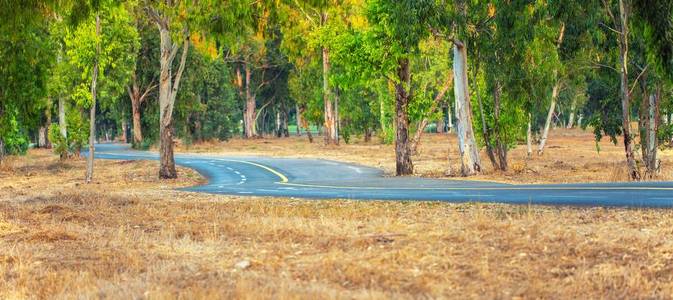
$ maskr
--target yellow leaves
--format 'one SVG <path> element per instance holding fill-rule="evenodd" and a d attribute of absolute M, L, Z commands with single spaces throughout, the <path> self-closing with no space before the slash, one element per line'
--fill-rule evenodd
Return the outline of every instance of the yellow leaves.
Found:
<path fill-rule="evenodd" d="M 358 29 L 363 29 L 367 28 L 368 24 L 366 17 L 367 16 L 361 15 L 354 15 L 349 17 L 349 20 L 353 28 Z"/>
<path fill-rule="evenodd" d="M 215 43 L 209 41 L 201 34 L 192 34 L 190 37 L 190 41 L 199 52 L 208 56 L 213 59 L 217 57 L 218 53 Z"/>
<path fill-rule="evenodd" d="M 492 18 L 493 17 L 495 16 L 496 10 L 495 5 L 493 3 L 489 3 L 488 6 L 488 16 Z"/>

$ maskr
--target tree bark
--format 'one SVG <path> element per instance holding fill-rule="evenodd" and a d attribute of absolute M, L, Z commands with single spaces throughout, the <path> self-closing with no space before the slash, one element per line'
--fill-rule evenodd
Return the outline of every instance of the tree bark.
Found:
<path fill-rule="evenodd" d="M 127 121 L 126 117 L 122 117 L 121 124 L 121 131 L 122 129 L 121 137 L 122 143 L 128 143 L 127 129 L 128 127 Z"/>
<path fill-rule="evenodd" d="M 624 146 L 629 178 L 635 181 L 639 181 L 641 177 L 634 155 L 634 143 L 630 128 L 630 94 L 628 80 L 628 37 L 629 33 L 628 26 L 628 12 L 624 0 L 619 0 L 620 20 L 620 25 L 621 33 L 618 38 L 619 40 L 620 55 L 621 71 L 621 90 L 622 106 L 622 125 L 624 141 Z"/>
<path fill-rule="evenodd" d="M 554 75 L 556 78 L 556 82 L 553 87 L 549 111 L 540 141 L 538 149 L 538 155 L 542 155 L 548 136 L 549 129 L 556 106 L 558 96 L 561 83 L 557 75 L 558 70 L 554 70 Z M 565 23 L 562 23 L 557 41 L 556 50 L 558 51 L 560 48 L 564 38 L 565 28 Z"/>
<path fill-rule="evenodd" d="M 65 141 L 67 138 L 67 124 L 65 108 L 65 100 L 64 98 L 59 96 L 59 108 L 58 106 L 59 112 L 59 126 L 60 132 L 64 139 Z"/>
<path fill-rule="evenodd" d="M 454 91 L 456 102 L 456 112 L 458 119 L 456 125 L 461 157 L 461 172 L 462 176 L 469 176 L 474 175 L 482 171 L 481 161 L 479 155 L 479 150 L 476 145 L 472 124 L 472 115 L 467 74 L 467 57 L 465 45 L 459 41 L 455 41 L 453 49 Z"/>
<path fill-rule="evenodd" d="M 408 107 L 410 99 L 410 95 L 408 91 L 411 85 L 410 79 L 409 60 L 406 58 L 402 58 L 398 60 L 398 66 L 397 73 L 399 82 L 395 83 L 396 97 L 396 138 L 395 142 L 396 156 L 396 174 L 397 176 L 413 174 L 413 164 L 411 158 L 411 151 L 409 143 L 408 128 Z"/>
<path fill-rule="evenodd" d="M 40 126 L 38 130 L 38 148 L 47 148 L 47 127 L 43 126 Z"/>
<path fill-rule="evenodd" d="M 494 131 L 496 144 L 495 147 L 495 153 L 497 154 L 498 162 L 501 171 L 506 171 L 508 167 L 507 158 L 507 145 L 503 143 L 501 134 L 500 125 L 501 94 L 501 87 L 500 82 L 496 79 L 494 90 Z"/>
<path fill-rule="evenodd" d="M 297 115 L 299 116 L 297 120 L 298 120 L 298 127 L 302 127 L 306 133 L 310 143 L 313 143 L 313 137 L 309 127 L 308 121 L 304 118 L 302 117 L 305 112 L 306 108 L 306 104 L 301 104 L 303 105 L 298 106 L 298 111 Z"/>
<path fill-rule="evenodd" d="M 255 94 L 251 91 L 251 82 L 252 72 L 247 62 L 244 63 L 245 79 L 245 98 L 244 121 L 244 133 L 246 138 L 252 138 L 257 136 L 256 123 L 256 98 Z"/>
<path fill-rule="evenodd" d="M 127 92 L 131 100 L 132 112 L 133 138 L 133 144 L 138 147 L 142 142 L 143 139 L 142 134 L 141 111 L 141 106 L 147 98 L 150 92 L 156 88 L 157 86 L 153 81 L 141 91 L 141 88 L 138 82 L 134 71 L 131 76 L 131 85 L 127 88 Z"/>
<path fill-rule="evenodd" d="M 95 127 L 96 117 L 97 85 L 97 80 L 99 69 L 98 58 L 100 54 L 100 46 L 97 42 L 96 49 L 96 58 L 95 58 L 92 76 L 91 90 L 92 100 L 90 111 L 90 121 L 89 144 L 89 152 L 87 158 L 86 183 L 90 183 L 93 178 L 93 174 L 95 150 L 95 145 L 96 129 Z M 101 29 L 99 13 L 96 13 L 96 36 L 99 37 Z"/>
<path fill-rule="evenodd" d="M 298 104 L 295 104 L 296 118 L 296 124 L 297 122 L 296 130 L 296 134 L 297 136 L 301 136 L 302 135 L 301 131 L 302 127 L 302 114 L 300 113 L 300 109 Z"/>
<path fill-rule="evenodd" d="M 142 144 L 143 137 L 142 136 L 142 132 L 141 115 L 140 108 L 141 104 L 138 98 L 134 98 L 132 95 L 131 99 L 132 105 L 132 112 L 133 134 L 133 139 L 134 145 L 138 146 Z"/>
<path fill-rule="evenodd" d="M 3 164 L 5 156 L 5 150 L 4 141 L 1 136 L 0 139 L 0 167 Z"/>
<path fill-rule="evenodd" d="M 657 158 L 657 153 L 658 141 L 657 137 L 659 108 L 659 98 L 660 93 L 658 88 L 656 93 L 649 93 L 645 83 L 642 83 L 643 89 L 643 98 L 641 102 L 640 117 L 639 121 L 641 145 L 642 159 L 645 166 L 644 178 L 651 179 L 655 178 L 659 170 L 659 161 Z M 645 81 L 644 77 L 641 82 Z"/>
<path fill-rule="evenodd" d="M 556 106 L 557 99 L 559 91 L 559 82 L 557 81 L 552 90 L 552 94 L 551 101 L 548 113 L 543 131 L 538 148 L 538 155 L 543 155 L 545 145 L 547 140 L 550 127 L 553 116 Z"/>
<path fill-rule="evenodd" d="M 576 114 L 576 101 L 577 103 L 576 97 L 573 97 L 571 104 L 570 112 L 567 125 L 566 128 L 569 129 L 573 128 L 575 120 Z"/>
<path fill-rule="evenodd" d="M 495 151 L 491 141 L 490 130 L 488 127 L 486 120 L 486 116 L 484 111 L 484 107 L 480 92 L 478 86 L 475 90 L 480 113 L 480 117 L 482 125 L 481 128 L 487 155 L 491 164 L 495 170 L 501 169 L 495 157 Z M 476 63 L 473 72 L 473 76 L 474 84 L 477 85 L 477 74 L 479 67 L 479 57 L 477 57 Z"/>
<path fill-rule="evenodd" d="M 453 122 L 453 116 L 454 110 L 452 110 L 452 106 L 453 105 L 449 104 L 447 105 L 446 106 L 447 112 L 446 117 L 447 115 L 447 124 L 445 132 L 449 133 L 450 132 L 452 131 L 454 127 Z M 454 102 L 455 104 L 455 100 L 454 98 Z"/>
<path fill-rule="evenodd" d="M 325 145 L 334 145 L 338 144 L 336 122 L 329 81 L 330 68 L 331 68 L 330 62 L 329 49 L 323 46 L 322 51 L 323 77 L 323 90 L 324 112 L 324 141 Z M 323 25 L 327 23 L 328 17 L 327 13 L 323 12 L 321 15 L 321 21 Z"/>
<path fill-rule="evenodd" d="M 532 117 L 530 112 L 528 115 L 527 134 L 526 138 L 527 146 L 527 156 L 529 159 L 532 155 L 532 119 L 531 121 Z"/>
<path fill-rule="evenodd" d="M 160 46 L 161 50 L 160 63 L 161 67 L 159 89 L 160 125 L 160 164 L 159 177 L 163 179 L 177 178 L 174 155 L 172 114 L 182 74 L 185 66 L 189 45 L 188 31 L 184 29 L 184 39 L 182 49 L 182 54 L 178 70 L 174 78 L 172 74 L 172 63 L 179 48 L 177 44 L 172 42 L 171 35 L 169 28 L 168 18 L 155 14 L 154 18 L 159 28 L 160 34 Z"/>

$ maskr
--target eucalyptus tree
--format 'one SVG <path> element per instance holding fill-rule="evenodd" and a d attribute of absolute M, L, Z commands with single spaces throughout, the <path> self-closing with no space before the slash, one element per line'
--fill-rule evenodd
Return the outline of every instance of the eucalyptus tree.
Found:
<path fill-rule="evenodd" d="M 132 49 L 138 45 L 138 35 L 127 8 L 111 1 L 95 1 L 83 9 L 90 9 L 92 13 L 88 16 L 81 16 L 77 26 L 67 37 L 65 41 L 69 63 L 74 67 L 80 79 L 72 93 L 72 97 L 77 106 L 89 108 L 89 153 L 87 159 L 86 181 L 90 183 L 93 178 L 93 170 L 96 134 L 96 107 L 99 96 L 107 101 L 103 104 L 108 108 L 114 106 L 113 102 L 123 91 L 130 74 L 135 61 Z M 88 5 L 80 1 L 79 5 Z M 78 10 L 76 5 L 73 10 Z"/>
<path fill-rule="evenodd" d="M 317 50 L 322 63 L 322 87 L 324 144 L 338 144 L 337 111 L 335 107 L 335 93 L 334 88 L 330 79 L 332 76 L 332 62 L 331 52 L 335 50 L 330 48 L 330 42 L 323 33 L 329 32 L 328 27 L 334 23 L 339 21 L 339 15 L 346 1 L 340 0 L 311 0 L 307 1 L 287 0 L 283 2 L 290 10 L 289 14 L 296 17 L 295 19 L 288 19 L 289 28 L 285 30 L 302 30 L 305 36 L 296 36 L 294 40 L 304 40 L 299 42 L 295 41 L 294 44 L 303 44 L 312 48 L 309 50 Z M 298 53 L 305 51 L 292 51 Z"/>
<path fill-rule="evenodd" d="M 666 134 L 660 134 L 660 127 L 667 126 L 661 122 L 660 111 L 662 107 L 670 107 L 670 96 L 666 97 L 666 90 L 670 91 L 673 83 L 673 0 L 659 0 L 657 1 L 637 1 L 633 3 L 633 15 L 636 19 L 634 26 L 634 36 L 632 40 L 635 45 L 633 53 L 635 57 L 632 62 L 639 70 L 639 74 L 635 79 L 640 88 L 639 129 L 642 159 L 645 169 L 644 178 L 649 179 L 656 177 L 660 170 L 660 160 L 657 155 L 660 138 Z"/>
<path fill-rule="evenodd" d="M 159 178 L 177 178 L 177 173 L 175 167 L 173 137 L 173 111 L 179 90 L 181 78 L 186 67 L 186 61 L 190 43 L 190 34 L 192 30 L 214 36 L 222 43 L 232 43 L 232 33 L 243 30 L 235 25 L 243 18 L 247 18 L 251 5 L 248 1 L 236 0 L 220 1 L 212 0 L 202 1 L 142 0 L 141 3 L 150 18 L 157 27 L 160 39 L 160 47 L 159 101 L 160 163 Z M 174 63 L 179 51 L 181 54 L 174 74 Z"/>
<path fill-rule="evenodd" d="M 189 48 L 189 18 L 194 12 L 188 2 L 170 1 L 148 1 L 144 2 L 147 13 L 158 29 L 160 38 L 159 110 L 160 116 L 159 122 L 160 142 L 160 162 L 159 177 L 163 179 L 176 178 L 177 174 L 175 166 L 173 147 L 173 111 L 186 61 Z M 173 66 L 179 50 L 181 53 L 177 69 L 173 75 Z"/>
<path fill-rule="evenodd" d="M 536 35 L 546 36 L 546 41 L 540 50 L 545 58 L 542 65 L 529 66 L 528 73 L 539 73 L 544 72 L 546 76 L 533 75 L 538 78 L 543 77 L 546 81 L 553 80 L 552 92 L 549 98 L 549 107 L 538 147 L 538 154 L 543 154 L 553 116 L 557 110 L 559 100 L 566 99 L 570 101 L 569 117 L 567 126 L 571 129 L 577 107 L 582 104 L 586 90 L 585 77 L 590 60 L 589 55 L 592 47 L 591 34 L 591 28 L 596 25 L 595 11 L 600 9 L 596 2 L 581 3 L 574 1 L 563 1 L 561 2 L 551 2 L 539 8 L 539 13 L 544 17 L 536 28 Z M 542 81 L 541 86 L 549 85 Z M 550 74 L 554 78 L 549 78 Z"/>
<path fill-rule="evenodd" d="M 131 79 L 126 88 L 131 104 L 131 113 L 133 133 L 133 147 L 140 147 L 143 145 L 142 115 L 142 110 L 147 101 L 156 96 L 158 84 L 159 72 L 155 66 L 159 64 L 159 38 L 154 32 L 154 24 L 144 15 L 144 7 L 136 6 L 133 9 L 134 20 L 140 39 L 139 47 L 132 49 L 136 55 L 136 64 L 131 75 Z"/>
<path fill-rule="evenodd" d="M 445 38 L 451 42 L 452 50 L 453 87 L 455 100 L 456 128 L 461 159 L 461 176 L 468 176 L 480 173 L 483 169 L 475 136 L 472 118 L 472 108 L 470 88 L 468 81 L 468 51 L 474 52 L 470 43 L 474 44 L 476 37 L 484 31 L 484 27 L 488 26 L 488 22 L 492 19 L 492 15 L 485 13 L 490 11 L 485 3 L 457 0 L 449 4 L 437 7 L 442 8 L 438 13 L 439 21 L 431 30 L 435 36 Z M 479 59 L 477 55 L 475 65 L 472 69 L 474 74 L 472 81 L 476 81 L 476 72 L 479 68 Z M 479 100 L 482 123 L 486 121 L 481 107 L 481 100 L 479 92 L 475 88 L 477 99 Z M 486 142 L 488 153 L 492 153 L 490 143 Z"/>
<path fill-rule="evenodd" d="M 629 74 L 629 58 L 630 34 L 631 1 L 627 0 L 618 0 L 614 1 L 608 0 L 603 0 L 605 13 L 609 16 L 612 26 L 611 30 L 614 34 L 616 38 L 619 51 L 619 57 L 620 91 L 622 118 L 621 132 L 622 132 L 629 179 L 636 181 L 641 180 L 641 174 L 638 168 L 634 153 L 635 141 L 630 129 L 631 117 L 631 98 Z"/>
<path fill-rule="evenodd" d="M 25 152 L 28 147 L 27 129 L 34 128 L 46 106 L 45 100 L 47 93 L 47 78 L 51 64 L 53 64 L 53 51 L 48 36 L 48 21 L 53 9 L 53 1 L 23 1 L 9 0 L 0 2 L 0 60 L 4 63 L 0 64 L 0 75 L 3 79 L 0 83 L 0 164 L 6 154 L 19 154 Z"/>
<path fill-rule="evenodd" d="M 366 32 L 359 46 L 363 51 L 357 52 L 352 55 L 365 55 L 366 67 L 371 70 L 370 74 L 377 73 L 386 78 L 393 83 L 395 90 L 395 112 L 396 136 L 395 141 L 396 163 L 396 175 L 402 175 L 413 174 L 412 152 L 410 147 L 409 126 L 409 105 L 413 96 L 411 89 L 412 85 L 411 62 L 414 55 L 418 53 L 420 41 L 430 36 L 429 26 L 434 19 L 436 11 L 435 2 L 430 0 L 414 1 L 406 1 L 372 0 L 367 3 L 367 18 L 371 26 L 370 30 Z"/>

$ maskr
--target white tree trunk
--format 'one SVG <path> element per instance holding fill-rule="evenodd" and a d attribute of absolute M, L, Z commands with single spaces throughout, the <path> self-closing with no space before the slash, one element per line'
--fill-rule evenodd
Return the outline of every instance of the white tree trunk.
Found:
<path fill-rule="evenodd" d="M 528 114 L 527 134 L 526 138 L 527 146 L 527 157 L 531 157 L 532 155 L 532 134 L 531 113 Z"/>
<path fill-rule="evenodd" d="M 566 128 L 569 129 L 573 128 L 575 120 L 576 112 L 576 103 L 577 101 L 575 97 L 574 97 L 571 104 L 570 112 L 568 121 L 567 126 Z"/>
<path fill-rule="evenodd" d="M 479 150 L 476 145 L 472 123 L 472 116 L 470 100 L 470 95 L 468 90 L 467 65 L 467 57 L 465 45 L 462 42 L 456 41 L 453 48 L 454 91 L 456 102 L 456 108 L 457 122 L 456 126 L 461 157 L 461 172 L 463 176 L 467 176 L 474 175 L 481 172 L 482 168 L 479 154 Z"/>
<path fill-rule="evenodd" d="M 61 135 L 65 138 L 67 138 L 67 123 L 65 109 L 65 100 L 63 97 L 59 96 L 59 108 L 58 106 L 59 112 L 59 127 Z"/>
<path fill-rule="evenodd" d="M 538 155 L 543 155 L 544 149 L 548 136 L 550 126 L 556 106 L 556 103 L 559 90 L 559 83 L 557 82 L 554 86 L 552 92 L 552 96 L 550 105 L 548 113 L 543 131 L 540 141 L 538 149 Z"/>

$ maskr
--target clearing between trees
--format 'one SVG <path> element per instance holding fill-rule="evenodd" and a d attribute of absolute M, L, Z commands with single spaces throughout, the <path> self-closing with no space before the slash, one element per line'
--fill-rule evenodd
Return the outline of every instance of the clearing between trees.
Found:
<path fill-rule="evenodd" d="M 71 298 L 75 297 L 148 298 L 211 297 L 234 298 L 416 298 L 420 297 L 505 298 L 521 296 L 536 298 L 661 298 L 673 295 L 673 239 L 673 212 L 669 210 L 644 210 L 435 203 L 326 200 L 322 201 L 206 195 L 175 191 L 176 188 L 200 183 L 204 179 L 189 169 L 178 168 L 180 180 L 158 180 L 156 174 L 157 162 L 99 161 L 94 184 L 82 184 L 86 169 L 84 160 L 60 161 L 47 150 L 31 150 L 27 156 L 9 158 L 0 171 L 0 267 L 0 298 Z M 338 149 L 356 149 L 358 145 Z"/>

